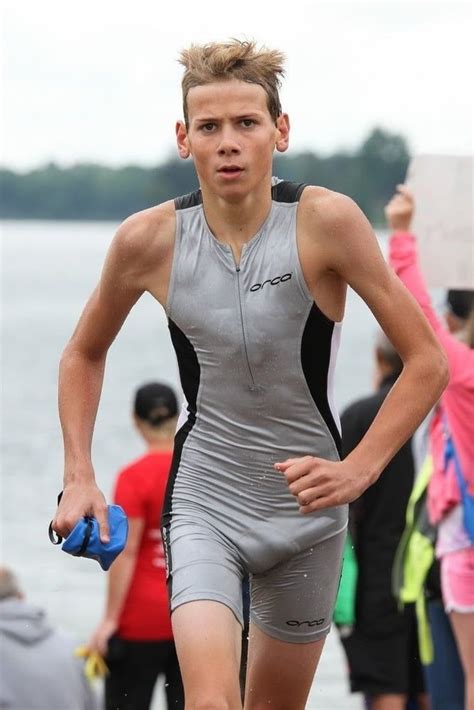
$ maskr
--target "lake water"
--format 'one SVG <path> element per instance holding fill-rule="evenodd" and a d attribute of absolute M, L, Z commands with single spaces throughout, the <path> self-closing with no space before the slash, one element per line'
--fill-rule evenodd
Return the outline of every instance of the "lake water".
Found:
<path fill-rule="evenodd" d="M 3 562 L 15 570 L 29 599 L 46 608 L 55 623 L 84 641 L 100 617 L 103 600 L 105 576 L 94 562 L 71 558 L 49 543 L 47 532 L 62 478 L 62 445 L 56 405 L 56 385 L 59 356 L 97 279 L 106 250 L 117 224 L 101 222 L 7 222 L 2 222 L 2 359 L 3 391 L 1 539 Z M 131 395 L 137 385 L 147 380 L 162 379 L 178 387 L 178 374 L 164 313 L 150 296 L 144 296 L 133 310 L 109 354 L 102 399 L 96 427 L 93 453 L 97 477 L 103 491 L 109 495 L 116 471 L 143 450 L 130 422 Z M 340 410 L 355 398 L 371 390 L 372 348 L 376 325 L 371 313 L 352 291 L 349 296 L 336 375 L 336 395 Z M 330 633 L 308 708 L 347 710 L 361 707 L 360 698 L 348 695 L 344 663 L 336 633 Z M 154 701 L 154 710 L 163 707 L 159 690 Z M 387 235 L 380 234 L 380 243 L 384 249 Z"/>

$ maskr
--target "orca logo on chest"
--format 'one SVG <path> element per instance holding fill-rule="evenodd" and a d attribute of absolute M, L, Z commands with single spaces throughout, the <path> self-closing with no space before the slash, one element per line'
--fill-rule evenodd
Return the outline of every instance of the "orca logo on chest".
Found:
<path fill-rule="evenodd" d="M 278 276 L 271 279 L 268 279 L 261 283 L 256 283 L 251 286 L 249 290 L 252 292 L 258 291 L 264 288 L 266 284 L 271 284 L 269 285 L 274 286 L 284 282 L 289 281 L 292 277 L 292 273 L 287 273 L 280 276 Z"/>

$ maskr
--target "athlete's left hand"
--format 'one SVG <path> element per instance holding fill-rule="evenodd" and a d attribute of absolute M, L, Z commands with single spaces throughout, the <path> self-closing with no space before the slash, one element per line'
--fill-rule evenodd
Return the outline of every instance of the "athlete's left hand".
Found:
<path fill-rule="evenodd" d="M 364 477 L 350 462 L 344 461 L 335 462 L 311 456 L 289 459 L 283 462 L 275 463 L 274 467 L 285 476 L 290 491 L 295 497 L 300 506 L 299 511 L 304 514 L 330 507 L 352 502 L 361 495 L 371 482 Z"/>

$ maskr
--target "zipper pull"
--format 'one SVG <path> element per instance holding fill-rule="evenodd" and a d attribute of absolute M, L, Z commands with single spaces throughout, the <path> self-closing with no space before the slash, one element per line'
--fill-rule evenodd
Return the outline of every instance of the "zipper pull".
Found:
<path fill-rule="evenodd" d="M 240 272 L 240 266 L 238 266 L 237 265 L 236 270 L 237 273 Z"/>

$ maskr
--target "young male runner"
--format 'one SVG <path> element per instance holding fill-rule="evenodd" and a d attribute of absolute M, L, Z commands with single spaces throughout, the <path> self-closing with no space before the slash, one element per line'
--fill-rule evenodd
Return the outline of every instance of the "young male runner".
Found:
<path fill-rule="evenodd" d="M 89 451 L 108 349 L 133 305 L 146 290 L 166 309 L 188 407 L 178 429 L 163 526 L 168 559 L 173 629 L 184 682 L 187 708 L 241 708 L 238 675 L 240 659 L 241 578 L 248 572 L 252 579 L 251 628 L 245 708 L 303 709 L 330 624 L 339 575 L 348 504 L 369 487 L 437 400 L 448 378 L 444 356 L 415 302 L 385 264 L 369 222 L 349 198 L 322 188 L 272 181 L 272 152 L 288 149 L 289 116 L 281 110 L 278 93 L 284 55 L 245 41 L 192 47 L 182 53 L 184 121 L 176 123 L 179 156 L 193 159 L 201 190 L 131 216 L 120 227 L 107 256 L 100 282 L 90 299 L 62 359 L 60 374 L 60 412 L 65 444 L 64 494 L 53 527 L 65 536 L 82 514 L 93 514 L 99 520 L 104 541 L 108 535 L 104 497 L 96 485 Z M 347 284 L 351 285 L 367 303 L 402 358 L 405 367 L 366 436 L 344 461 L 339 461 L 340 432 L 331 388 Z"/>

